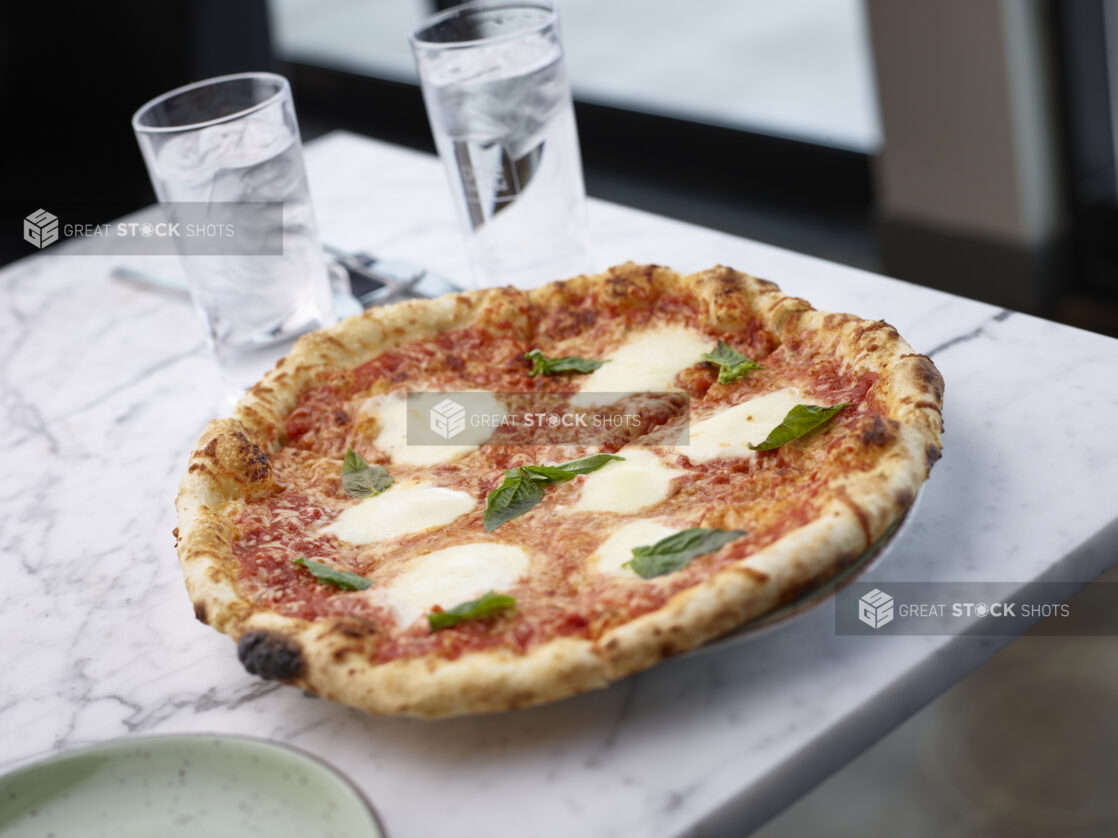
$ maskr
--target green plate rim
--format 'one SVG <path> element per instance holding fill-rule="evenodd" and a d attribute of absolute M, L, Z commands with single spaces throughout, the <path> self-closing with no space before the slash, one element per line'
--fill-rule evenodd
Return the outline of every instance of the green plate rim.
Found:
<path fill-rule="evenodd" d="M 257 736 L 238 734 L 193 731 L 187 732 L 118 737 L 57 752 L 21 765 L 0 775 L 0 784 L 22 773 L 39 769 L 60 761 L 131 746 L 142 747 L 148 743 L 166 743 L 170 740 L 230 740 L 249 743 L 288 752 L 318 764 L 352 791 L 369 814 L 382 838 L 391 838 L 381 815 L 365 792 L 347 775 L 324 758 L 301 747 Z"/>

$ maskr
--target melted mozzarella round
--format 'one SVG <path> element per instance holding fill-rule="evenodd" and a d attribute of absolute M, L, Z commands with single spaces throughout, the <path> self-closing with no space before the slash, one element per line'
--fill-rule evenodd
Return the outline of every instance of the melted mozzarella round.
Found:
<path fill-rule="evenodd" d="M 691 424 L 688 444 L 678 446 L 678 450 L 687 456 L 693 464 L 702 464 L 721 457 L 743 458 L 756 454 L 748 445 L 762 443 L 771 431 L 781 423 L 789 411 L 804 400 L 799 391 L 793 388 L 787 388 L 720 410 L 709 417 Z"/>
<path fill-rule="evenodd" d="M 449 547 L 423 556 L 376 594 L 391 608 L 400 627 L 409 625 L 438 605 L 445 610 L 478 598 L 492 590 L 500 592 L 515 583 L 529 568 L 529 554 L 518 546 L 490 542 L 481 542 Z"/>
<path fill-rule="evenodd" d="M 686 472 L 665 465 L 652 450 L 636 447 L 628 447 L 617 452 L 625 461 L 612 461 L 599 470 L 589 475 L 583 484 L 579 498 L 572 508 L 577 511 L 630 513 L 645 508 L 668 498 L 673 478 Z"/>
<path fill-rule="evenodd" d="M 591 407 L 609 404 L 617 400 L 617 394 L 644 392 L 658 392 L 671 389 L 676 375 L 681 371 L 701 361 L 703 353 L 711 349 L 710 341 L 685 327 L 670 327 L 641 332 L 633 336 L 609 355 L 609 361 L 584 379 L 579 392 L 571 401 L 571 407 Z"/>
<path fill-rule="evenodd" d="M 449 462 L 474 450 L 488 439 L 492 431 L 491 425 L 475 426 L 467 421 L 462 429 L 454 434 L 454 442 L 463 444 L 408 444 L 408 430 L 410 420 L 413 428 L 426 427 L 430 420 L 425 407 L 409 403 L 405 392 L 397 391 L 372 397 L 363 404 L 361 412 L 374 416 L 381 428 L 374 443 L 395 462 L 409 465 L 426 466 Z M 471 414 L 491 416 L 504 416 L 505 409 L 492 393 L 478 393 L 469 394 L 469 410 Z"/>
<path fill-rule="evenodd" d="M 614 531 L 598 548 L 591 557 L 591 562 L 600 573 L 626 576 L 637 579 L 641 578 L 634 570 L 621 566 L 633 558 L 632 549 L 639 546 L 651 545 L 679 531 L 678 527 L 669 526 L 657 519 L 644 519 L 631 522 Z"/>
<path fill-rule="evenodd" d="M 423 483 L 393 485 L 381 494 L 364 499 L 343 511 L 333 523 L 324 528 L 324 532 L 332 533 L 341 540 L 357 545 L 389 540 L 401 536 L 448 524 L 475 508 L 474 498 L 464 492 Z"/>

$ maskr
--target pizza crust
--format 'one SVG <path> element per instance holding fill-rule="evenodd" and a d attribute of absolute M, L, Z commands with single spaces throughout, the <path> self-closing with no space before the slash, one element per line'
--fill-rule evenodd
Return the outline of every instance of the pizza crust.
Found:
<path fill-rule="evenodd" d="M 805 301 L 782 294 L 776 285 L 720 266 L 686 277 L 661 267 L 625 264 L 596 277 L 583 276 L 528 291 L 489 289 L 374 309 L 299 340 L 289 355 L 242 399 L 231 418 L 210 423 L 194 451 L 178 496 L 178 553 L 197 618 L 238 640 L 238 654 L 250 672 L 298 686 L 372 713 L 433 717 L 501 711 L 550 701 L 599 687 L 698 646 L 775 607 L 852 562 L 905 513 L 940 453 L 943 380 L 929 358 L 914 353 L 892 326 L 847 315 L 818 312 Z M 888 416 L 861 429 L 862 444 L 883 449 L 873 470 L 846 474 L 833 483 L 836 497 L 817 518 L 757 552 L 673 597 L 663 607 L 609 630 L 596 640 L 568 637 L 547 641 L 522 654 L 508 650 L 472 651 L 453 660 L 425 657 L 373 664 L 363 652 L 368 625 L 344 618 L 307 622 L 256 608 L 237 593 L 231 554 L 234 534 L 219 511 L 227 503 L 263 497 L 272 489 L 268 455 L 282 448 L 284 419 L 325 366 L 352 367 L 399 343 L 476 323 L 498 333 L 559 339 L 580 329 L 571 302 L 592 295 L 619 307 L 651 307 L 662 292 L 691 292 L 699 301 L 704 319 L 720 330 L 734 331 L 758 316 L 778 340 L 811 343 L 836 355 L 853 370 L 879 373 L 877 394 Z"/>

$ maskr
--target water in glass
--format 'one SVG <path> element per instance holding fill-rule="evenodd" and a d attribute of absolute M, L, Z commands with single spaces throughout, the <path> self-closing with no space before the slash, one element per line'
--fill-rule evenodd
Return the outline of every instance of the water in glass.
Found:
<path fill-rule="evenodd" d="M 476 271 L 486 284 L 511 284 L 527 287 L 589 270 L 590 257 L 585 218 L 585 200 L 576 126 L 561 47 L 555 33 L 550 31 L 491 47 L 445 54 L 432 59 L 424 80 L 424 95 L 439 153 L 445 163 L 462 220 L 469 232 L 466 239 Z"/>

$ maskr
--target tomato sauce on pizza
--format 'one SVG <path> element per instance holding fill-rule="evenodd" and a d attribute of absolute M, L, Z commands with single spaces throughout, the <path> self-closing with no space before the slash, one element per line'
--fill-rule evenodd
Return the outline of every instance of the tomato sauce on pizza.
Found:
<path fill-rule="evenodd" d="M 267 488 L 235 492 L 211 517 L 225 535 L 228 556 L 219 563 L 223 596 L 239 603 L 222 628 L 242 637 L 242 657 L 253 671 L 271 671 L 260 655 L 297 660 L 272 677 L 297 681 L 371 710 L 429 715 L 525 704 L 585 688 L 687 647 L 753 612 L 742 601 L 754 595 L 768 611 L 853 561 L 911 502 L 914 488 L 937 456 L 941 380 L 926 358 L 911 353 L 889 325 L 822 313 L 764 283 L 721 268 L 687 279 L 662 269 L 622 266 L 601 277 L 554 284 L 539 292 L 493 292 L 496 303 L 405 339 L 388 339 L 352 364 L 312 363 L 278 419 L 251 429 L 286 384 L 283 366 L 256 396 L 262 409 L 245 412 L 247 432 L 231 448 L 267 450 Z M 501 426 L 464 444 L 419 444 L 409 438 L 408 393 L 470 394 L 506 414 L 545 400 L 550 409 L 604 417 L 607 429 L 585 434 Z M 389 695 L 399 684 L 371 672 L 422 662 L 427 672 L 486 653 L 495 662 L 491 693 L 467 702 L 414 687 L 423 708 Z M 529 661 L 562 644 L 578 651 L 549 687 L 512 690 L 517 657 Z M 220 471 L 213 440 L 196 453 L 197 480 Z M 371 487 L 356 496 L 343 474 L 352 463 Z M 714 591 L 715 608 L 685 610 L 699 591 Z M 636 653 L 626 627 L 649 625 Z M 331 651 L 321 662 L 302 648 L 308 641 Z M 637 426 L 612 426 L 622 416 L 639 415 Z M 380 686 L 349 694 L 365 678 Z M 319 669 L 331 686 L 315 683 Z"/>
<path fill-rule="evenodd" d="M 790 345 L 777 346 L 761 327 L 725 334 L 705 328 L 685 299 L 664 300 L 656 308 L 571 317 L 568 312 L 550 329 L 560 340 L 519 341 L 494 336 L 476 328 L 457 330 L 394 349 L 305 393 L 286 421 L 287 444 L 273 460 L 279 493 L 236 510 L 231 520 L 241 536 L 234 546 L 245 591 L 257 602 L 296 618 L 346 617 L 367 628 L 368 653 L 379 660 L 434 653 L 454 657 L 465 650 L 499 646 L 520 649 L 564 635 L 595 636 L 617 624 L 662 606 L 672 595 L 769 544 L 810 517 L 835 470 L 858 468 L 858 457 L 842 454 L 852 440 L 884 420 L 872 401 L 873 373 L 845 374 L 834 361 Z M 739 381 L 719 385 L 715 366 L 697 356 L 681 358 L 670 387 L 690 394 L 692 415 L 699 416 L 787 388 L 795 388 L 804 404 L 847 404 L 842 416 L 812 438 L 774 450 L 691 463 L 685 446 L 647 446 L 647 450 L 676 472 L 665 498 L 629 513 L 573 511 L 572 506 L 589 476 L 581 476 L 550 493 L 543 504 L 488 535 L 481 521 L 485 498 L 514 465 L 558 462 L 556 452 L 545 446 L 488 444 L 444 464 L 418 467 L 399 464 L 375 443 L 382 426 L 361 407 L 378 395 L 413 388 L 449 391 L 578 392 L 579 376 L 563 375 L 529 378 L 528 351 L 606 360 L 631 334 L 657 334 L 673 326 L 686 329 L 711 350 L 721 340 L 763 366 Z M 531 570 L 506 589 L 517 601 L 516 613 L 430 632 L 424 619 L 402 626 L 374 595 L 354 594 L 317 581 L 291 561 L 302 554 L 369 578 L 375 587 L 389 582 L 417 554 L 467 542 L 516 544 L 532 555 Z M 358 503 L 341 489 L 341 459 L 349 448 L 396 473 L 399 480 L 420 477 L 437 485 L 469 494 L 476 508 L 445 525 L 357 547 L 322 530 L 343 509 Z M 586 565 L 605 532 L 627 521 L 651 518 L 668 520 L 679 527 L 733 524 L 748 533 L 723 551 L 697 559 L 686 568 L 652 586 L 635 576 L 593 574 Z M 560 459 L 589 454 L 589 448 L 571 446 Z"/>

